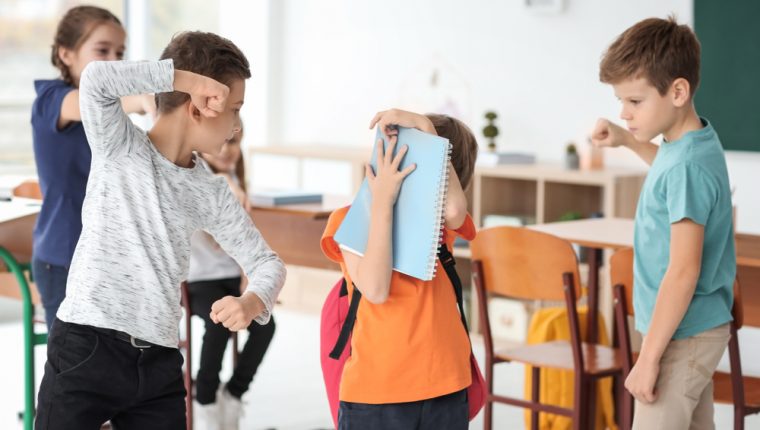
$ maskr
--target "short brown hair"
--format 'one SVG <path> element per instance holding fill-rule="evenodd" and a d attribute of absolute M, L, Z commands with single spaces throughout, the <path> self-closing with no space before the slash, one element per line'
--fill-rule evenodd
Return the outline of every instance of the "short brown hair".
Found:
<path fill-rule="evenodd" d="M 174 36 L 161 55 L 160 60 L 172 59 L 176 70 L 183 70 L 209 77 L 229 86 L 234 79 L 247 79 L 251 77 L 249 63 L 245 56 L 234 43 L 227 39 L 212 33 L 192 31 L 180 33 Z M 175 91 L 155 94 L 158 111 L 162 113 L 170 112 L 189 100 L 190 96 L 182 92 Z"/>
<path fill-rule="evenodd" d="M 108 10 L 93 6 L 77 6 L 68 10 L 58 24 L 53 44 L 51 47 L 51 63 L 60 70 L 63 81 L 69 85 L 73 85 L 74 81 L 68 66 L 63 63 L 59 56 L 60 47 L 72 50 L 76 50 L 83 44 L 98 25 L 109 22 L 122 26 L 120 20 Z"/>
<path fill-rule="evenodd" d="M 628 29 L 613 42 L 602 57 L 599 74 L 601 82 L 613 84 L 632 78 L 644 77 L 656 88 L 661 95 L 665 95 L 669 87 L 676 78 L 685 78 L 689 83 L 692 98 L 699 84 L 700 74 L 700 44 L 694 32 L 686 25 L 679 25 L 672 15 L 668 19 L 650 18 L 639 22 Z"/>
<path fill-rule="evenodd" d="M 426 114 L 433 124 L 437 134 L 442 137 L 447 138 L 452 146 L 451 162 L 458 177 L 461 185 L 463 189 L 467 189 L 471 182 L 477 157 L 478 145 L 475 137 L 467 125 L 461 121 L 450 116 L 438 114 Z"/>

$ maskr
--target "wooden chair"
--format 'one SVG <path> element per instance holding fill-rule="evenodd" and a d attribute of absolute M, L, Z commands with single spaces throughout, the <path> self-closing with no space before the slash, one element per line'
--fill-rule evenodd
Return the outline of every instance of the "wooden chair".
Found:
<path fill-rule="evenodd" d="M 623 367 L 623 382 L 634 365 L 635 355 L 632 350 L 629 325 L 629 318 L 634 314 L 632 297 L 633 283 L 633 248 L 625 248 L 615 252 L 610 260 L 610 273 L 613 290 L 614 315 L 616 331 Z M 632 395 L 624 388 L 623 384 L 619 384 L 617 393 L 620 410 L 619 414 L 620 430 L 629 430 L 632 425 L 634 402 Z"/>
<path fill-rule="evenodd" d="M 32 430 L 36 410 L 35 405 L 36 380 L 35 375 L 35 347 L 47 344 L 47 332 L 37 333 L 36 328 L 36 323 L 45 322 L 40 320 L 35 316 L 34 306 L 39 303 L 39 297 L 32 283 L 31 262 L 27 261 L 20 262 L 8 251 L 0 246 L 0 266 L 4 266 L 13 277 L 18 285 L 19 291 L 19 297 L 22 302 L 23 313 L 22 317 L 24 336 L 24 411 L 19 413 L 19 417 L 22 421 L 24 430 Z M 34 181 L 27 181 L 13 189 L 13 196 L 38 199 L 42 198 L 38 183 Z"/>
<path fill-rule="evenodd" d="M 484 429 L 492 429 L 492 403 L 505 403 L 531 410 L 532 429 L 538 429 L 540 412 L 571 417 L 574 430 L 589 429 L 594 421 L 595 383 L 601 377 L 620 376 L 622 367 L 617 352 L 611 348 L 582 342 L 576 302 L 579 291 L 579 276 L 577 259 L 572 247 L 567 241 L 548 234 L 517 227 L 495 227 L 482 230 L 471 244 L 474 284 L 478 295 L 480 319 L 485 343 L 486 354 L 485 377 L 488 390 L 484 414 Z M 570 341 L 556 341 L 496 351 L 491 333 L 487 303 L 489 296 L 499 296 L 523 300 L 536 300 L 565 301 L 570 329 Z M 532 366 L 532 393 L 530 401 L 495 394 L 493 388 L 494 364 L 514 361 Z M 574 371 L 574 405 L 572 409 L 540 403 L 540 367 Z"/>
<path fill-rule="evenodd" d="M 193 430 L 193 386 L 194 382 L 192 372 L 192 341 L 191 318 L 192 314 L 191 310 L 189 290 L 186 282 L 182 282 L 181 287 L 181 304 L 184 311 L 185 337 L 180 339 L 179 344 L 180 350 L 184 350 L 185 355 L 184 368 L 184 382 L 187 394 L 185 399 L 186 403 L 187 430 Z M 231 333 L 233 353 L 232 354 L 233 368 L 237 366 L 238 358 L 238 339 L 236 331 Z"/>
<path fill-rule="evenodd" d="M 730 326 L 731 336 L 728 345 L 731 372 L 716 371 L 713 377 L 715 403 L 734 404 L 734 430 L 744 430 L 744 416 L 760 412 L 760 378 L 742 375 L 739 347 L 738 331 L 744 324 L 760 328 L 760 316 L 754 311 L 750 317 L 745 317 L 742 293 L 738 279 L 734 284 L 734 305 L 732 310 L 733 320 Z M 635 361 L 636 355 L 631 349 L 628 316 L 633 316 L 632 298 L 633 282 L 633 249 L 624 249 L 616 252 L 611 259 L 611 281 L 613 285 L 617 333 L 622 354 L 624 375 L 627 376 Z M 634 399 L 629 392 L 623 390 L 622 397 L 621 430 L 629 429 L 632 423 Z"/>
<path fill-rule="evenodd" d="M 20 184 L 13 189 L 13 195 L 17 197 L 31 198 L 32 199 L 42 200 L 42 195 L 40 187 L 38 182 L 34 180 L 29 180 Z"/>
<path fill-rule="evenodd" d="M 734 430 L 744 430 L 745 416 L 760 412 L 760 378 L 756 377 L 743 375 L 742 370 L 739 345 L 738 332 L 743 326 L 760 327 L 760 315 L 755 312 L 745 312 L 744 295 L 737 279 L 734 285 L 734 306 L 732 310 L 734 320 L 730 326 L 731 337 L 728 344 L 730 367 L 730 372 L 716 371 L 713 377 L 714 389 L 714 399 L 716 403 L 733 404 L 734 414 Z M 748 295 L 754 292 L 746 291 Z"/>

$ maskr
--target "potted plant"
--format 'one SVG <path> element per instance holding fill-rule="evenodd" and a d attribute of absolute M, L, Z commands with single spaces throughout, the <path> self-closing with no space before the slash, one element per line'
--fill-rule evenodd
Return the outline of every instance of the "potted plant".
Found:
<path fill-rule="evenodd" d="M 496 147 L 495 138 L 499 135 L 499 131 L 497 127 L 494 122 L 497 117 L 496 113 L 492 111 L 485 112 L 485 117 L 488 121 L 488 123 L 483 129 L 483 135 L 489 140 L 488 147 L 489 151 L 494 152 L 496 151 Z"/>
<path fill-rule="evenodd" d="M 575 170 L 579 169 L 580 160 L 575 143 L 569 142 L 566 147 L 565 158 L 565 167 L 568 169 Z"/>

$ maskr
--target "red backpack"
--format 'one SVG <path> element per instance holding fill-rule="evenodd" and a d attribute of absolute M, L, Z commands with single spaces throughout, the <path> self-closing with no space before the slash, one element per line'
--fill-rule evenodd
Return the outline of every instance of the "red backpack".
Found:
<path fill-rule="evenodd" d="M 321 314 L 320 337 L 320 355 L 322 370 L 330 408 L 335 426 L 338 427 L 339 389 L 344 365 L 350 354 L 350 348 L 345 348 L 350 342 L 351 336 L 361 295 L 360 291 L 355 287 L 350 304 L 348 298 L 348 290 L 345 278 L 341 278 L 333 287 L 325 300 Z M 483 407 L 487 393 L 484 379 L 478 365 L 477 361 L 471 351 L 470 357 L 472 382 L 467 391 L 469 406 L 469 420 L 473 419 Z M 439 258 L 453 286 L 463 324 L 467 333 L 469 334 L 468 326 L 463 308 L 462 290 L 461 281 L 456 272 L 454 259 L 446 245 L 442 244 L 439 248 Z"/>

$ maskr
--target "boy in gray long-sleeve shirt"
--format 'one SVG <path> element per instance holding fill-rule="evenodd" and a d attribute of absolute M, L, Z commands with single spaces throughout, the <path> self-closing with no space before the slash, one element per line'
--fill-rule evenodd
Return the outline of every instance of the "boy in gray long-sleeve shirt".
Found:
<path fill-rule="evenodd" d="M 174 38 L 158 62 L 92 62 L 83 72 L 80 88 L 82 120 L 92 151 L 92 164 L 82 216 L 84 227 L 71 264 L 67 293 L 50 334 L 47 363 L 40 391 L 36 429 L 97 429 L 109 419 L 116 428 L 185 429 L 184 387 L 182 380 L 182 358 L 178 350 L 178 324 L 181 316 L 179 284 L 187 275 L 191 234 L 205 229 L 244 270 L 249 280 L 247 292 L 240 297 L 225 297 L 212 306 L 212 318 L 231 330 L 245 329 L 252 320 L 266 324 L 285 278 L 284 264 L 267 245 L 223 179 L 216 177 L 196 161 L 195 151 L 215 153 L 240 130 L 239 113 L 250 72 L 245 57 L 232 42 L 210 33 L 188 32 Z M 159 116 L 148 134 L 132 124 L 118 102 L 121 96 L 156 92 Z"/>

